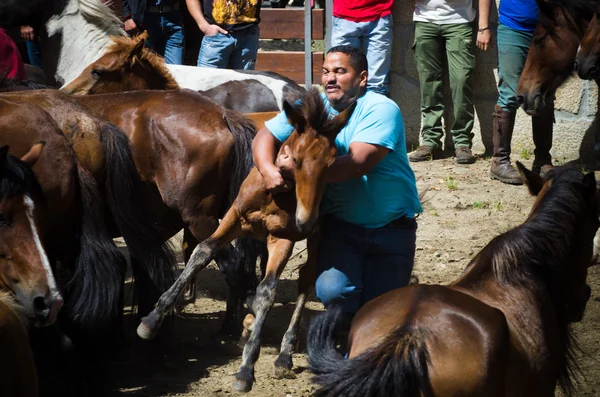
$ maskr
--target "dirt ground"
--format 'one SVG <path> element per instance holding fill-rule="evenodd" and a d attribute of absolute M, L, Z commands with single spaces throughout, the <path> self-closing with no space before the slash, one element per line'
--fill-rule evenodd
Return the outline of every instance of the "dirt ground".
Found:
<path fill-rule="evenodd" d="M 495 236 L 524 221 L 533 202 L 525 187 L 514 187 L 490 180 L 488 176 L 490 159 L 480 159 L 475 165 L 457 166 L 452 159 L 413 164 L 420 192 L 427 190 L 422 199 L 425 212 L 418 219 L 416 263 L 414 271 L 422 283 L 449 283 L 460 274 L 470 259 Z M 111 377 L 117 381 L 113 396 L 226 396 L 237 393 L 231 388 L 233 377 L 240 363 L 241 349 L 236 343 L 216 340 L 212 337 L 221 324 L 225 307 L 225 285 L 222 277 L 215 268 L 208 268 L 199 277 L 198 284 L 201 297 L 192 305 L 188 305 L 184 312 L 173 319 L 173 331 L 163 342 L 163 360 L 133 353 L 128 360 L 115 367 Z M 305 344 L 307 326 L 312 316 L 324 308 L 314 298 L 308 303 L 303 320 L 298 353 L 294 355 L 294 368 L 296 379 L 276 379 L 272 371 L 279 344 L 289 321 L 295 299 L 297 272 L 290 271 L 305 260 L 304 244 L 297 244 L 297 251 L 288 266 L 279 285 L 277 302 L 266 323 L 261 353 L 256 368 L 256 384 L 248 396 L 307 396 L 314 390 L 307 367 Z M 574 329 L 583 349 L 580 359 L 583 377 L 576 396 L 600 396 L 600 373 L 597 360 L 600 352 L 600 265 L 591 269 L 588 281 L 593 291 L 583 322 L 574 325 Z M 531 166 L 530 160 L 522 159 L 526 165 Z"/>

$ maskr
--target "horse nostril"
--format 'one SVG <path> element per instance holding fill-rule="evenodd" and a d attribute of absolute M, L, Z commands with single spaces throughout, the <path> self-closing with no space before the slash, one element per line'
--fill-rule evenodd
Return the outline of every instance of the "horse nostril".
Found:
<path fill-rule="evenodd" d="M 38 315 L 42 314 L 43 315 L 45 311 L 49 311 L 49 307 L 46 303 L 46 299 L 42 296 L 38 296 L 33 299 L 33 306 L 35 314 Z"/>

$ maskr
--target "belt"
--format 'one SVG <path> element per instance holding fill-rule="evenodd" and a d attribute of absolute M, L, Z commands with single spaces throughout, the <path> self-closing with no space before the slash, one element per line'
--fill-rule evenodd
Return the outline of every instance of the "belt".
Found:
<path fill-rule="evenodd" d="M 405 216 L 400 218 L 399 218 L 383 226 L 382 228 L 404 228 L 408 226 L 412 226 L 416 225 L 416 219 L 414 218 L 409 218 Z"/>
<path fill-rule="evenodd" d="M 180 9 L 179 3 L 175 3 L 174 5 L 164 5 L 152 6 L 148 7 L 147 11 L 153 13 L 165 13 L 178 10 Z"/>

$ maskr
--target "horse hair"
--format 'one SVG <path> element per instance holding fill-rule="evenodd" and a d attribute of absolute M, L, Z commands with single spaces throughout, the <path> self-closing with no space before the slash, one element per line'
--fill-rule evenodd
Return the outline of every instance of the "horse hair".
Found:
<path fill-rule="evenodd" d="M 32 170 L 26 164 L 16 157 L 10 155 L 6 155 L 3 163 L 0 167 L 0 200 L 4 200 L 8 198 L 25 195 L 31 197 L 34 202 L 39 203 L 45 203 L 45 196 L 43 191 Z M 4 146 L 1 150 L 8 150 L 8 147 Z"/>
<path fill-rule="evenodd" d="M 101 28 L 110 35 L 119 36 L 126 36 L 121 19 L 112 11 L 108 5 L 98 0 L 73 0 L 77 1 L 79 10 L 83 18 L 89 22 Z"/>
<path fill-rule="evenodd" d="M 34 83 L 28 80 L 11 79 L 6 77 L 6 72 L 0 76 L 0 92 L 6 92 L 26 90 L 31 90 L 53 88 L 52 87 L 40 84 Z"/>
<path fill-rule="evenodd" d="M 550 36 L 555 37 L 556 35 L 556 27 L 554 21 L 554 8 L 559 7 L 564 14 L 570 15 L 574 18 L 589 21 L 595 14 L 597 9 L 600 4 L 600 0 L 550 0 L 544 1 L 538 0 L 539 16 L 539 22 Z"/>

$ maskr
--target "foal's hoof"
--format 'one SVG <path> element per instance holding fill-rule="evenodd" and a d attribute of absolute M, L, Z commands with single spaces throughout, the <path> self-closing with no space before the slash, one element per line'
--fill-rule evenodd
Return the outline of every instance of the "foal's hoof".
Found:
<path fill-rule="evenodd" d="M 291 356 L 287 355 L 279 355 L 274 364 L 275 368 L 274 369 L 274 374 L 275 378 L 280 379 L 296 379 L 296 374 L 292 370 L 293 364 Z"/>
<path fill-rule="evenodd" d="M 156 337 L 160 329 L 162 322 L 162 316 L 153 311 L 146 317 L 142 318 L 141 322 L 137 329 L 137 333 L 139 337 L 145 340 L 150 340 Z"/>
<path fill-rule="evenodd" d="M 252 388 L 253 384 L 253 380 L 251 379 L 244 378 L 240 373 L 236 373 L 235 375 L 235 379 L 233 383 L 233 387 L 236 391 L 241 392 L 250 392 Z"/>

